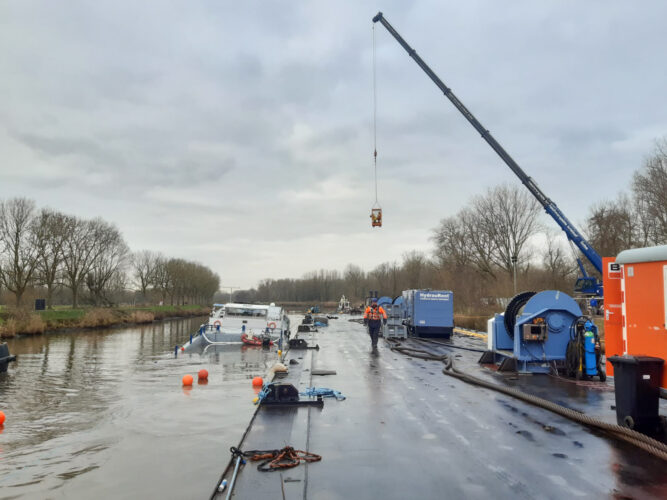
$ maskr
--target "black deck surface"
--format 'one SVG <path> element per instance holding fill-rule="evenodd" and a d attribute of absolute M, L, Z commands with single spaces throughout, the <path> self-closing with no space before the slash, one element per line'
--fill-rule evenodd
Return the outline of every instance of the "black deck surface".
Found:
<path fill-rule="evenodd" d="M 593 433 L 579 424 L 487 389 L 475 387 L 442 374 L 442 363 L 415 359 L 391 352 L 382 339 L 378 356 L 370 354 L 370 340 L 362 326 L 342 318 L 331 321 L 329 327 L 301 337 L 320 345 L 321 350 L 290 351 L 285 359 L 297 359 L 299 364 L 290 366 L 289 380 L 301 389 L 309 386 L 326 387 L 341 391 L 347 398 L 344 402 L 326 398 L 324 408 L 261 408 L 242 446 L 243 450 L 280 448 L 287 445 L 322 455 L 323 461 L 282 471 L 285 499 L 328 499 L 553 498 L 667 498 L 667 464 L 630 446 Z M 479 354 L 434 344 L 425 344 L 434 351 L 455 353 L 457 367 L 473 374 L 521 388 L 529 392 L 615 423 L 613 388 L 610 384 L 578 383 L 545 375 L 509 377 L 496 374 L 476 364 Z M 283 499 L 280 472 L 260 473 L 251 461 L 242 468 L 232 497 L 247 499 Z M 455 345 L 484 348 L 482 340 L 457 336 L 450 341 Z M 311 369 L 336 369 L 337 375 L 312 376 Z M 419 340 L 406 341 L 424 348 Z M 663 402 L 661 414 L 667 413 Z M 216 497 L 225 498 L 227 491 Z"/>

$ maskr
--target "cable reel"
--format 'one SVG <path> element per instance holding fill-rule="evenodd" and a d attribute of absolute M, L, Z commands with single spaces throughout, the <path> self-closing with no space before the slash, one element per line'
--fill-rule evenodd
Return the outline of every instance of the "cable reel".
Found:
<path fill-rule="evenodd" d="M 529 299 L 537 293 L 530 291 L 528 292 L 523 292 L 515 296 L 509 303 L 505 311 L 503 321 L 507 332 L 510 338 L 514 339 L 514 329 L 517 317 L 521 309 L 525 306 Z"/>

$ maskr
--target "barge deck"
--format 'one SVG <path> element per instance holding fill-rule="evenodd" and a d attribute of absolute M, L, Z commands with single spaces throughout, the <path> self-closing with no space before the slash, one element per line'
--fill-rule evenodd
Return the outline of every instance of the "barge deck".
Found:
<path fill-rule="evenodd" d="M 252 461 L 241 467 L 233 492 L 233 498 L 339 499 L 418 498 L 542 498 L 585 497 L 600 498 L 667 498 L 667 481 L 663 462 L 636 448 L 597 433 L 560 416 L 487 389 L 475 387 L 444 375 L 441 363 L 408 357 L 390 350 L 389 342 L 381 340 L 377 356 L 370 353 L 370 341 L 362 325 L 342 319 L 332 322 L 327 330 L 299 335 L 320 350 L 289 350 L 284 359 L 291 372 L 284 381 L 292 383 L 301 391 L 308 387 L 327 387 L 342 392 L 346 400 L 325 399 L 324 407 L 259 408 L 240 445 L 241 450 L 278 449 L 287 445 L 321 455 L 323 460 L 278 472 L 260 472 Z M 577 382 L 546 375 L 512 376 L 498 374 L 476 364 L 479 353 L 449 347 L 447 343 L 471 349 L 484 349 L 482 339 L 455 335 L 452 340 L 440 343 L 409 339 L 404 344 L 453 354 L 457 368 L 494 382 L 509 385 L 615 424 L 613 385 L 607 383 Z M 336 370 L 336 375 L 320 376 L 311 374 L 315 370 Z M 228 490 L 212 494 L 212 498 L 226 498 Z M 231 468 L 224 476 L 231 479 Z"/>

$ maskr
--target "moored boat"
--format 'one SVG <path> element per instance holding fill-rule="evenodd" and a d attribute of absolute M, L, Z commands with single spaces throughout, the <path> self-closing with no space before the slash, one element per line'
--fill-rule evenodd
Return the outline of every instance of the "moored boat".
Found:
<path fill-rule="evenodd" d="M 241 340 L 244 344 L 254 346 L 272 346 L 273 342 L 270 336 L 266 334 L 260 336 L 250 335 L 252 334 L 243 333 L 241 336 Z"/>
<path fill-rule="evenodd" d="M 290 337 L 290 321 L 283 308 L 272 303 L 268 305 L 258 304 L 226 303 L 228 304 L 214 304 L 213 309 L 207 323 L 202 325 L 190 343 L 184 347 L 188 348 L 210 344 L 231 343 L 244 343 L 250 345 L 259 345 L 245 343 L 242 337 L 245 333 L 247 338 L 260 337 L 265 335 L 271 340 L 276 340 L 282 337 Z"/>

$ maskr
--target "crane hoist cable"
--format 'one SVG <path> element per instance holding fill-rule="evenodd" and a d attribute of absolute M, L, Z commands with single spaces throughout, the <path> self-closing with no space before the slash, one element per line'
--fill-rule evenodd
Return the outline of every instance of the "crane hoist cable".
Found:
<path fill-rule="evenodd" d="M 376 54 L 375 31 L 375 24 L 372 25 L 372 48 L 373 84 L 373 145 L 374 149 L 373 156 L 374 178 L 375 201 L 371 209 L 371 213 L 372 227 L 382 227 L 382 209 L 378 201 L 377 167 L 377 97 L 376 74 Z"/>

